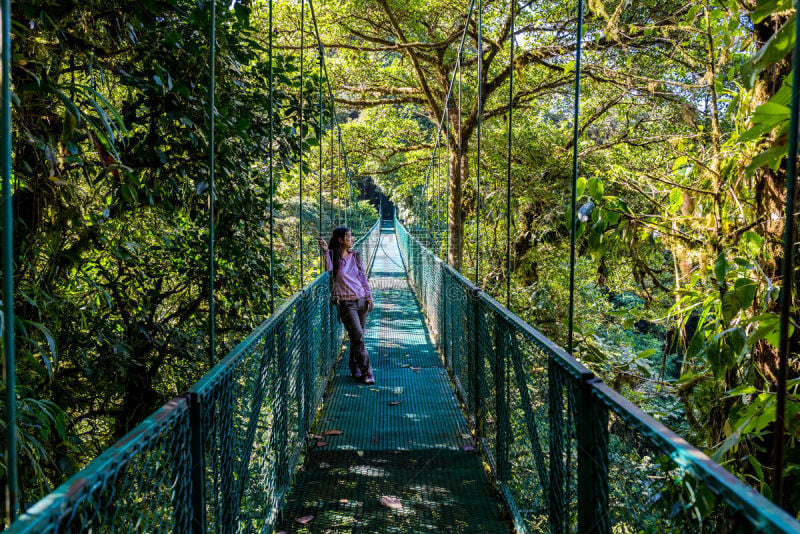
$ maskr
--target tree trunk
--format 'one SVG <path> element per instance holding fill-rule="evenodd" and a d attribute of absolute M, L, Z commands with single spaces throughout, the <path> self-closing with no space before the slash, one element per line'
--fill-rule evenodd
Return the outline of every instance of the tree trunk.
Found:
<path fill-rule="evenodd" d="M 463 255 L 463 232 L 462 185 L 468 177 L 468 161 L 466 147 L 462 146 L 462 152 L 460 156 L 457 147 L 451 148 L 449 156 L 450 174 L 450 193 L 448 205 L 448 227 L 450 236 L 448 254 L 448 263 L 457 270 L 461 270 Z"/>

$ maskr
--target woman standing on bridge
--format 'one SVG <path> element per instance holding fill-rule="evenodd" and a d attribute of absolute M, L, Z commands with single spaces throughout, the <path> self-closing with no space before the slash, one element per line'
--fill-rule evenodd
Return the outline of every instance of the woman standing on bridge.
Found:
<path fill-rule="evenodd" d="M 350 344 L 349 368 L 353 377 L 357 379 L 363 378 L 364 384 L 374 384 L 374 378 L 370 365 L 369 357 L 364 340 L 364 330 L 367 313 L 373 310 L 373 300 L 359 252 L 352 250 L 353 240 L 351 230 L 346 227 L 338 227 L 333 230 L 329 246 L 321 236 L 317 240 L 323 253 L 325 270 L 332 271 L 332 281 L 331 295 L 337 306 L 339 317 L 347 330 Z"/>

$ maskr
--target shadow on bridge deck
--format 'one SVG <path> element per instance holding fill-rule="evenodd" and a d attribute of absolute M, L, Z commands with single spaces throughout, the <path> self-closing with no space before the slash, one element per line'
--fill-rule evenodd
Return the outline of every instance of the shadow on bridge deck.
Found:
<path fill-rule="evenodd" d="M 393 228 L 384 226 L 369 280 L 375 299 L 375 309 L 368 319 L 366 337 L 376 381 L 375 385 L 367 386 L 350 377 L 347 365 L 347 345 L 327 394 L 315 431 L 319 438 L 310 451 L 289 495 L 278 531 L 297 532 L 509 532 L 495 493 L 486 478 L 479 454 L 474 448 L 467 424 L 439 355 L 428 334 L 420 307 L 408 284 Z M 392 509 L 380 503 L 383 496 L 399 499 L 402 509 Z M 297 521 L 302 518 L 309 520 L 304 525 Z M 325 431 L 342 431 L 329 436 Z"/>

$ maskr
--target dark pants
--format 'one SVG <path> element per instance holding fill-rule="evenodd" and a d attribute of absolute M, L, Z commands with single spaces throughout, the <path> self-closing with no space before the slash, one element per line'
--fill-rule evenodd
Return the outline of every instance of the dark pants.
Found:
<path fill-rule="evenodd" d="M 355 374 L 356 368 L 360 370 L 362 375 L 366 375 L 370 369 L 370 362 L 364 339 L 364 331 L 367 315 L 367 307 L 368 303 L 366 298 L 362 298 L 355 300 L 344 300 L 338 302 L 338 312 L 341 320 L 348 333 L 350 345 L 349 367 L 352 374 Z"/>

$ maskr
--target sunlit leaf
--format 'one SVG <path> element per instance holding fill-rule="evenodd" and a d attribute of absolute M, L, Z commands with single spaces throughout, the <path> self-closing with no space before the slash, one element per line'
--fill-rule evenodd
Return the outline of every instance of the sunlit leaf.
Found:
<path fill-rule="evenodd" d="M 396 510 L 403 510 L 403 505 L 401 500 L 391 496 L 382 496 L 380 499 L 380 503 L 384 506 L 391 509 Z"/>

